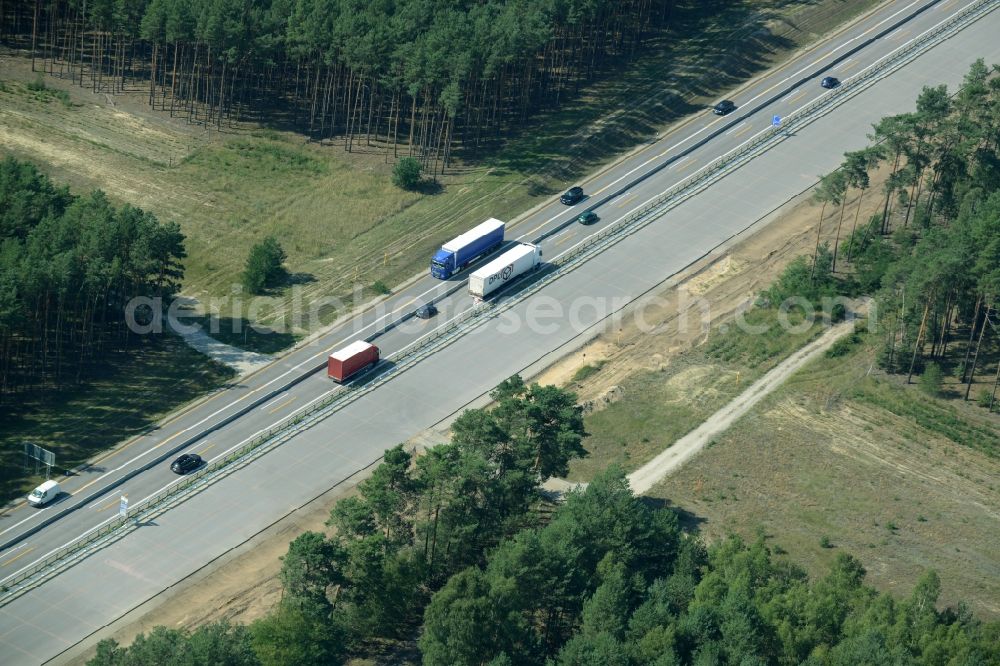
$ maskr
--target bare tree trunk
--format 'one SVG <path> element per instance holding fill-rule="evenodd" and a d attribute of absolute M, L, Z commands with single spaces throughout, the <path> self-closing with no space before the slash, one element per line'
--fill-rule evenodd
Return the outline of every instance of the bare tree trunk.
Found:
<path fill-rule="evenodd" d="M 396 107 L 396 118 L 392 125 L 392 155 L 393 159 L 399 157 L 399 118 L 403 112 L 403 95 L 397 90 L 392 93 L 392 100 Z M 389 160 L 389 151 L 386 150 L 386 160 L 387 164 Z"/>
<path fill-rule="evenodd" d="M 899 322 L 902 316 L 902 306 L 900 312 L 893 324 L 893 327 L 890 329 L 889 352 L 886 371 L 892 374 L 894 367 L 895 344 L 897 335 L 896 326 Z"/>
<path fill-rule="evenodd" d="M 372 123 L 375 106 L 376 88 L 377 82 L 374 76 L 373 76 L 370 89 L 369 88 L 368 114 L 366 130 L 366 146 L 371 146 Z M 381 111 L 381 95 L 379 95 L 379 114 Z M 376 142 L 377 140 L 377 125 L 376 127 Z"/>
<path fill-rule="evenodd" d="M 861 189 L 858 200 L 858 205 L 852 228 L 852 233 L 851 233 L 847 259 L 849 264 L 852 260 L 852 256 L 855 242 L 856 230 L 862 204 L 863 197 L 867 189 Z"/>
<path fill-rule="evenodd" d="M 841 201 L 841 209 L 838 224 L 835 240 L 835 244 L 833 254 L 831 272 L 836 274 L 836 268 L 837 256 L 839 245 L 839 239 L 846 206 L 846 190 Z"/>
<path fill-rule="evenodd" d="M 886 198 L 883 210 L 881 233 L 884 235 L 887 233 L 888 223 L 889 207 L 892 195 L 892 191 L 887 188 Z M 900 155 L 899 151 L 897 151 L 895 157 L 893 168 L 890 177 L 890 182 L 897 172 Z"/>
<path fill-rule="evenodd" d="M 904 224 L 903 228 L 906 229 L 909 221 L 911 210 L 914 205 L 914 194 L 917 188 L 918 183 L 922 180 L 923 171 L 922 169 L 918 175 L 918 179 L 911 187 L 907 204 L 906 212 L 904 218 Z"/>
<path fill-rule="evenodd" d="M 171 117 L 173 117 L 177 92 L 177 67 L 178 61 L 179 43 L 175 41 L 174 46 L 173 62 L 172 67 L 170 91 L 171 95 L 170 108 L 169 112 Z M 164 88 L 164 95 L 165 93 L 165 86 Z"/>
<path fill-rule="evenodd" d="M 931 299 L 928 298 L 915 342 L 907 379 L 907 384 L 911 383 L 911 380 L 915 364 L 920 347 L 921 339 L 924 332 L 929 311 Z"/>
<path fill-rule="evenodd" d="M 228 58 L 224 58 L 218 86 L 217 98 L 218 100 L 216 122 L 218 131 L 221 131 L 222 122 L 222 118 L 225 102 L 225 86 Z"/>
<path fill-rule="evenodd" d="M 968 370 L 968 364 L 974 338 L 978 322 L 979 313 L 982 302 L 982 294 L 978 294 L 975 306 L 974 311 L 966 353 L 962 365 L 963 373 L 961 377 L 960 383 L 964 383 L 966 381 L 966 377 Z"/>
<path fill-rule="evenodd" d="M 991 306 L 988 305 L 984 317 L 984 321 L 982 326 L 973 361 L 965 394 L 964 399 L 968 400 L 972 385 L 974 382 L 974 375 L 984 335 L 988 327 L 990 314 L 991 310 Z"/>
<path fill-rule="evenodd" d="M 416 122 L 416 115 L 417 99 L 419 95 L 419 92 L 412 97 L 411 113 L 408 144 L 408 155 L 413 156 L 414 131 Z"/>
<path fill-rule="evenodd" d="M 955 304 L 955 292 L 952 290 L 949 292 L 942 322 L 942 328 L 937 345 L 937 357 L 944 358 L 946 354 L 946 348 L 948 340 L 948 334 L 950 331 L 950 324 Z"/>
<path fill-rule="evenodd" d="M 32 26 L 31 49 L 31 72 L 35 71 L 36 46 L 37 32 L 37 25 L 40 8 L 40 0 L 35 0 Z M 0 20 L 2 20 L 3 16 L 0 16 Z"/>
<path fill-rule="evenodd" d="M 326 123 L 329 110 L 333 77 L 333 69 L 327 66 L 320 113 L 319 143 L 322 143 L 326 136 Z"/>
<path fill-rule="evenodd" d="M 149 98 L 149 105 L 155 110 L 155 87 L 156 75 L 158 64 L 157 60 L 158 52 L 158 42 L 154 41 L 151 59 Z"/>
<path fill-rule="evenodd" d="M 320 72 L 321 68 L 317 66 L 316 69 L 312 89 L 309 122 L 309 133 L 310 141 L 313 137 L 314 133 L 314 127 L 317 105 L 319 97 L 318 93 L 319 87 Z"/>
<path fill-rule="evenodd" d="M 997 370 L 995 378 L 994 386 L 992 391 L 988 409 L 989 412 L 992 412 L 995 402 L 998 386 L 1000 383 L 1000 361 L 998 361 Z"/>
<path fill-rule="evenodd" d="M 810 278 L 811 282 L 814 278 L 818 257 L 818 251 L 820 243 L 820 235 L 827 202 L 825 200 L 821 209 L 820 219 L 817 228 L 817 234 Z"/>
<path fill-rule="evenodd" d="M 928 220 L 930 224 L 932 219 L 935 200 L 937 192 L 936 187 L 939 181 L 940 173 L 939 171 L 935 170 L 934 178 L 930 187 L 931 193 L 929 200 L 928 211 Z"/>

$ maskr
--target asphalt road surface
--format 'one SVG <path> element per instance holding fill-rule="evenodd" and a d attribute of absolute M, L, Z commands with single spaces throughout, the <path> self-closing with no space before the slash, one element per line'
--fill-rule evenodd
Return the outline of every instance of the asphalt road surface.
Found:
<path fill-rule="evenodd" d="M 871 124 L 886 114 L 910 111 L 922 86 L 944 83 L 954 90 L 975 58 L 1000 62 L 1000 13 L 994 12 L 689 200 L 508 310 L 282 445 L 0 609 L 0 663 L 35 664 L 51 659 L 380 457 L 383 450 L 446 419 L 510 375 L 543 362 L 581 332 L 601 323 L 614 327 L 614 313 L 792 197 L 839 164 L 843 152 L 864 147 Z M 440 315 L 429 320 L 411 319 L 379 336 L 376 342 L 389 357 L 472 305 L 461 278 L 445 283 L 422 277 L 392 297 L 383 310 L 364 313 L 227 390 L 217 394 L 63 483 L 67 496 L 42 510 L 21 507 L 0 518 L 0 577 L 7 576 L 115 514 L 122 492 L 134 503 L 177 479 L 163 461 L 114 488 L 115 481 L 156 459 L 189 451 L 212 459 L 335 389 L 321 372 L 306 374 L 343 343 L 373 334 L 429 298 L 439 298 Z M 570 208 L 554 202 L 519 220 L 507 237 L 540 240 L 548 261 L 770 125 L 774 115 L 784 116 L 825 93 L 818 81 L 829 74 L 843 80 L 969 4 L 969 0 L 946 0 L 937 2 L 890 2 L 865 20 L 731 95 L 739 108 L 727 117 L 700 114 L 661 140 L 582 184 L 590 199 Z M 602 218 L 587 228 L 572 221 L 590 207 Z M 250 411 L 222 427 L 217 425 L 259 401 Z M 66 512 L 41 530 L 40 523 Z"/>

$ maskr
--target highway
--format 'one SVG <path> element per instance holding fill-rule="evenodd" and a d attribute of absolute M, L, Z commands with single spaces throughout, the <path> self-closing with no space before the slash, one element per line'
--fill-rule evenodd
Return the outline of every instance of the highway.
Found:
<path fill-rule="evenodd" d="M 39 663 L 53 657 L 375 460 L 384 449 L 446 419 L 510 374 L 546 363 L 558 349 L 745 228 L 838 165 L 844 151 L 863 147 L 871 124 L 884 115 L 911 110 L 921 86 L 945 83 L 954 89 L 975 57 L 1000 62 L 1000 48 L 995 39 L 1000 22 L 994 12 L 683 204 L 546 287 L 540 295 L 524 301 L 272 451 L 0 609 L 0 659 L 6 664 Z M 408 319 L 374 340 L 390 357 L 473 305 L 462 287 L 465 277 L 446 283 L 423 277 L 396 294 L 381 309 L 369 310 L 112 454 L 63 483 L 70 496 L 40 511 L 21 506 L 0 521 L 0 576 L 6 576 L 116 513 L 122 492 L 135 502 L 176 479 L 163 461 L 117 487 L 105 489 L 115 481 L 154 460 L 191 450 L 211 459 L 336 388 L 320 373 L 306 374 L 321 365 L 329 351 L 359 337 L 370 337 L 432 297 L 442 312 L 431 320 Z M 549 260 L 770 125 L 774 115 L 783 116 L 826 93 L 817 82 L 825 75 L 845 79 L 970 3 L 966 0 L 887 4 L 861 22 L 731 95 L 739 108 L 727 117 L 699 114 L 667 136 L 583 183 L 590 199 L 570 209 L 554 202 L 519 220 L 507 236 L 540 241 Z M 572 220 L 591 207 L 602 217 L 598 225 L 583 228 Z M 253 404 L 251 410 L 226 425 L 218 425 Z M 66 511 L 62 517 L 36 532 L 37 525 Z"/>

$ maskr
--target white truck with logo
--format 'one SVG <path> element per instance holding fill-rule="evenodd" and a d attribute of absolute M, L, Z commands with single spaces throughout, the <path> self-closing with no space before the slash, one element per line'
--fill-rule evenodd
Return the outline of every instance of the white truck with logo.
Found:
<path fill-rule="evenodd" d="M 535 269 L 540 265 L 542 257 L 542 251 L 539 246 L 526 243 L 521 243 L 473 273 L 469 279 L 469 293 L 477 299 L 481 300 L 521 276 Z"/>

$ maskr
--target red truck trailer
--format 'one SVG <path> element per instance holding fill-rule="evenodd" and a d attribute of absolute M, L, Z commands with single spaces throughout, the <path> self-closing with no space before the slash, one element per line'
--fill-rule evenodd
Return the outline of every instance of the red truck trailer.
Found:
<path fill-rule="evenodd" d="M 358 340 L 330 355 L 328 361 L 328 376 L 335 381 L 344 382 L 355 374 L 368 367 L 373 366 L 378 362 L 380 352 L 378 347 L 366 341 Z"/>

